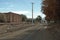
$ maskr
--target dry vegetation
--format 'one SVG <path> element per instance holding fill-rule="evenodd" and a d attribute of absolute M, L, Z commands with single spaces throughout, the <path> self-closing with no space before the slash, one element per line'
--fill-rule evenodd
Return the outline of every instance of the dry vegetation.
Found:
<path fill-rule="evenodd" d="M 45 0 L 41 3 L 44 4 L 42 6 L 42 10 L 43 12 L 46 16 L 46 20 L 49 21 L 60 21 L 60 0 L 51 0 L 53 1 L 49 0 Z"/>
<path fill-rule="evenodd" d="M 49 25 L 48 24 L 47 32 L 49 32 L 52 36 L 54 40 L 60 40 L 60 0 L 44 0 L 42 4 L 43 4 L 42 9 L 44 14 L 46 14 L 46 20 L 49 21 L 54 21 L 56 23 Z"/>

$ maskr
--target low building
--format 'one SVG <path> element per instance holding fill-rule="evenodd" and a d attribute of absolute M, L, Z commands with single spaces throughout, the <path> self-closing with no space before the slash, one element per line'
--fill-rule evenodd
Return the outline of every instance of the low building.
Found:
<path fill-rule="evenodd" d="M 21 23 L 22 21 L 22 16 L 18 14 L 10 12 L 6 13 L 1 13 L 4 17 L 4 21 L 7 23 Z M 2 17 L 2 19 L 3 19 L 3 18 Z"/>

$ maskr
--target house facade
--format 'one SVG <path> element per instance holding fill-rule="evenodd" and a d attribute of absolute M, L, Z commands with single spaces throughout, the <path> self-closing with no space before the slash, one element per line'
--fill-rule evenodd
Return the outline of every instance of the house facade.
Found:
<path fill-rule="evenodd" d="M 2 14 L 4 17 L 4 21 L 7 23 L 17 23 L 15 24 L 20 23 L 22 22 L 22 17 L 18 14 L 10 12 L 6 13 L 2 13 Z M 3 18 L 2 17 L 2 19 L 3 19 Z"/>

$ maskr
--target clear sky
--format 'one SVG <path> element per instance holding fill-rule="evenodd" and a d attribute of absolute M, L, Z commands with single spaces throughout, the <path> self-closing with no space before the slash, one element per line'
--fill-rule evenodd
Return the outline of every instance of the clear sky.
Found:
<path fill-rule="evenodd" d="M 42 0 L 0 0 L 0 12 L 12 12 L 20 14 L 24 14 L 25 15 L 29 18 L 31 18 L 32 14 L 31 12 L 32 6 L 31 8 L 32 4 L 31 4 L 33 1 L 34 5 L 34 18 L 36 18 L 39 14 L 42 18 L 45 17 L 44 14 L 42 14 L 41 10 Z"/>

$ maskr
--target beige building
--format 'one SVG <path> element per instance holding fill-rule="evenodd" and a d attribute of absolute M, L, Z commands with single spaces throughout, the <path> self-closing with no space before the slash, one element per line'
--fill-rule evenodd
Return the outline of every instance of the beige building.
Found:
<path fill-rule="evenodd" d="M 7 23 L 21 23 L 22 22 L 22 18 L 21 15 L 15 13 L 9 12 L 7 13 L 2 13 L 4 16 L 4 21 Z"/>

